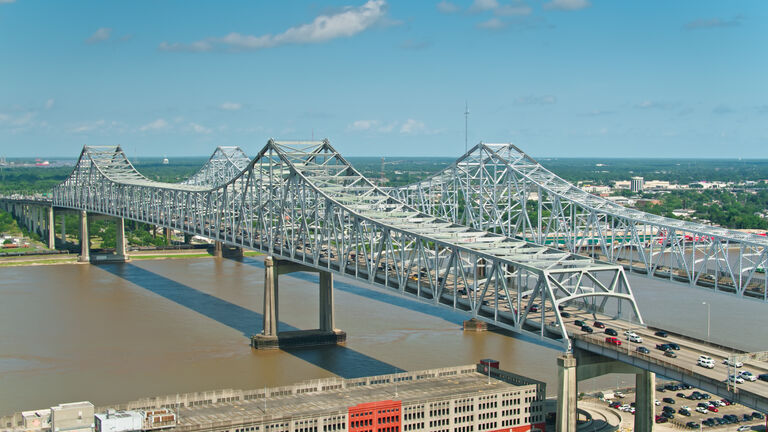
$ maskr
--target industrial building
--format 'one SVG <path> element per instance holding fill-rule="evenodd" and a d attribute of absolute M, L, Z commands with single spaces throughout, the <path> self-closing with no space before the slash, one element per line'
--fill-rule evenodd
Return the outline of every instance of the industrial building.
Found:
<path fill-rule="evenodd" d="M 124 432 L 168 427 L 180 432 L 405 432 L 419 431 L 442 432 L 517 432 L 545 430 L 544 409 L 546 389 L 545 383 L 500 370 L 498 362 L 484 359 L 480 364 L 351 379 L 333 378 L 309 381 L 289 386 L 251 390 L 226 390 L 147 398 L 116 407 L 97 409 L 99 413 L 90 417 L 96 432 Z M 38 430 L 45 432 L 60 432 L 44 426 L 25 428 L 20 420 L 17 428 L 7 424 L 9 431 Z"/>

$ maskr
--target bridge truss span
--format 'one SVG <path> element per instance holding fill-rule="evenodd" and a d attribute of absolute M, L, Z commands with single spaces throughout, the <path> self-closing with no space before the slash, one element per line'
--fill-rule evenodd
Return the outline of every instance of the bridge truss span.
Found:
<path fill-rule="evenodd" d="M 480 143 L 443 171 L 423 181 L 389 190 L 393 196 L 428 214 L 462 224 L 539 244 L 544 244 L 578 254 L 585 254 L 622 266 L 630 272 L 707 288 L 744 297 L 768 301 L 768 279 L 764 276 L 768 264 L 768 239 L 752 234 L 663 217 L 624 207 L 606 199 L 585 192 L 549 171 L 514 145 Z"/>
<path fill-rule="evenodd" d="M 147 179 L 135 170 L 120 147 L 85 147 L 71 176 L 53 190 L 53 205 L 150 223 L 221 241 L 227 244 L 260 251 L 329 272 L 345 275 L 438 305 L 463 312 L 478 319 L 570 350 L 570 342 L 559 308 L 566 305 L 612 314 L 622 319 L 643 323 L 623 267 L 463 225 L 424 213 L 381 190 L 352 167 L 327 141 L 271 141 L 235 175 L 226 180 L 198 181 L 181 184 L 158 183 Z M 243 159 L 229 165 L 240 169 Z"/>

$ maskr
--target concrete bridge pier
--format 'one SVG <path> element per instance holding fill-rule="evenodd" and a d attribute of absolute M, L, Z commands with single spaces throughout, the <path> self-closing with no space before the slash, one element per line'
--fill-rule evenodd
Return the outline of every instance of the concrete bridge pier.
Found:
<path fill-rule="evenodd" d="M 218 241 L 214 241 L 213 252 L 213 256 L 217 258 L 221 258 L 223 255 L 223 246 L 222 242 Z"/>
<path fill-rule="evenodd" d="M 47 212 L 46 213 L 47 217 L 46 219 L 47 237 L 48 249 L 55 249 L 55 217 L 53 207 L 46 207 Z"/>
<path fill-rule="evenodd" d="M 617 373 L 636 374 L 636 414 L 634 418 L 634 431 L 641 432 L 651 432 L 654 424 L 655 374 L 622 362 L 578 349 L 574 349 L 573 353 L 567 353 L 557 358 L 559 385 L 557 407 L 557 432 L 576 432 L 578 389 L 578 381 L 584 380 L 611 373 Z"/>
<path fill-rule="evenodd" d="M 88 222 L 87 215 L 87 211 L 80 211 L 80 247 L 81 251 L 78 258 L 78 262 L 90 262 L 89 243 Z"/>
<path fill-rule="evenodd" d="M 346 342 L 346 333 L 335 328 L 333 285 L 333 275 L 329 272 L 319 270 L 289 261 L 276 259 L 270 256 L 265 259 L 263 333 L 251 336 L 251 346 L 256 349 L 273 349 L 291 347 L 342 344 Z M 279 275 L 298 271 L 319 272 L 319 324 L 318 329 L 282 332 L 278 332 L 279 314 Z"/>
<path fill-rule="evenodd" d="M 115 261 L 124 262 L 129 261 L 129 257 L 127 253 L 126 247 L 125 228 L 125 222 L 123 218 L 116 218 L 116 237 L 115 258 L 111 261 Z"/>

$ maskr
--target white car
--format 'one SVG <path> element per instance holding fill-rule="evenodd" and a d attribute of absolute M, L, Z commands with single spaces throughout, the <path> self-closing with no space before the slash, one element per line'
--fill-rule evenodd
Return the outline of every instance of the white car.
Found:
<path fill-rule="evenodd" d="M 619 410 L 627 412 L 630 410 L 631 406 L 629 404 L 625 404 L 621 406 L 620 405 Z"/>
<path fill-rule="evenodd" d="M 703 414 L 707 414 L 708 412 L 709 411 L 705 408 L 700 406 L 697 406 L 695 410 L 698 412 Z"/>
<path fill-rule="evenodd" d="M 624 333 L 625 336 L 630 336 L 634 335 L 637 336 L 637 335 L 634 331 L 630 330 L 626 330 Z"/>
<path fill-rule="evenodd" d="M 660 406 L 661 404 L 659 400 L 657 398 L 654 403 L 656 406 Z"/>
<path fill-rule="evenodd" d="M 615 391 L 614 394 L 616 397 L 620 398 L 624 398 L 625 396 L 625 394 L 619 391 Z"/>
<path fill-rule="evenodd" d="M 740 377 L 747 381 L 753 382 L 757 380 L 757 379 L 751 372 L 744 370 L 743 370 L 739 372 L 739 377 Z"/>
<path fill-rule="evenodd" d="M 742 432 L 752 430 L 752 427 L 747 425 L 742 425 L 737 428 L 737 431 Z"/>
<path fill-rule="evenodd" d="M 713 369 L 715 365 L 713 360 L 710 357 L 708 360 L 702 357 L 707 357 L 705 356 L 700 356 L 697 362 L 697 365 L 707 368 Z"/>
<path fill-rule="evenodd" d="M 643 338 L 636 334 L 629 334 L 627 338 L 630 342 L 637 343 L 641 343 L 643 342 Z"/>
<path fill-rule="evenodd" d="M 713 361 L 713 360 L 710 356 L 704 355 L 700 355 L 698 359 L 700 361 Z"/>
<path fill-rule="evenodd" d="M 727 381 L 731 383 L 741 384 L 744 383 L 744 379 L 738 376 L 732 375 L 728 377 Z"/>
<path fill-rule="evenodd" d="M 716 407 L 721 407 L 726 406 L 724 402 L 720 400 L 714 400 L 713 402 L 712 400 L 712 405 Z"/>
<path fill-rule="evenodd" d="M 723 360 L 723 364 L 725 364 L 729 366 L 738 368 L 743 367 L 743 363 L 739 361 L 732 361 L 728 359 Z"/>

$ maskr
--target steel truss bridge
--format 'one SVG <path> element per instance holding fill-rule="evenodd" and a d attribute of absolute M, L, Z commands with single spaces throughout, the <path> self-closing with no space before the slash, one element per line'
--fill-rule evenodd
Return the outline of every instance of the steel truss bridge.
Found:
<path fill-rule="evenodd" d="M 480 143 L 444 170 L 425 180 L 411 185 L 388 190 L 397 199 L 427 214 L 452 222 L 538 244 L 547 245 L 576 254 L 585 254 L 622 266 L 630 272 L 706 288 L 722 293 L 768 301 L 768 278 L 764 275 L 768 264 L 768 239 L 757 235 L 658 216 L 621 206 L 603 198 L 585 192 L 549 171 L 514 145 Z"/>
<path fill-rule="evenodd" d="M 571 343 L 559 310 L 567 305 L 593 311 L 607 311 L 628 321 L 643 322 L 623 267 L 547 246 L 464 225 L 420 211 L 379 188 L 353 168 L 327 141 L 271 141 L 251 160 L 238 148 L 220 147 L 200 170 L 184 183 L 161 183 L 146 178 L 135 169 L 120 147 L 85 146 L 71 175 L 53 190 L 53 206 L 144 222 L 214 239 L 230 245 L 256 250 L 325 271 L 348 276 L 435 304 L 463 312 L 482 321 L 570 350 Z"/>

